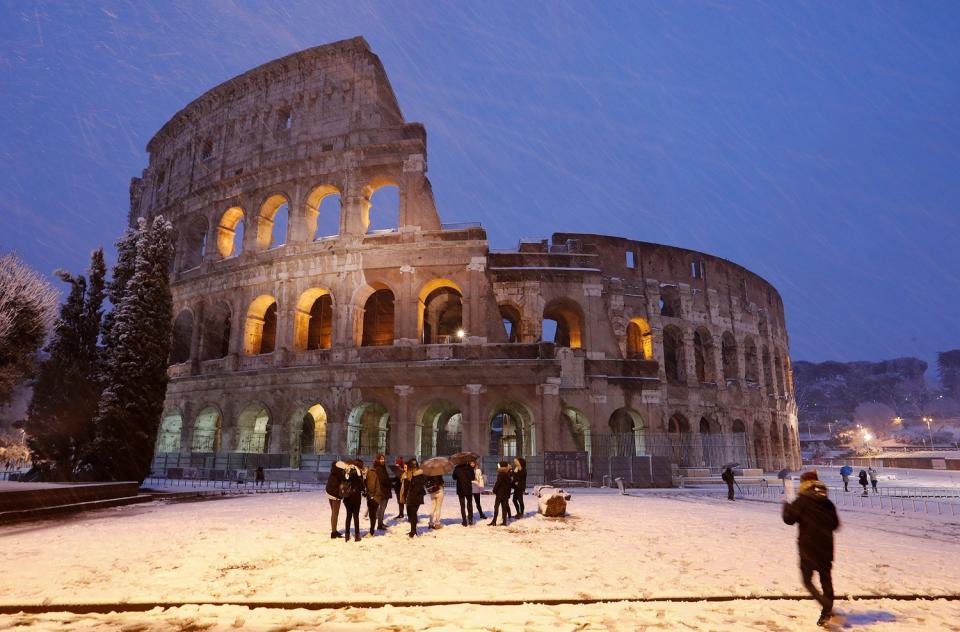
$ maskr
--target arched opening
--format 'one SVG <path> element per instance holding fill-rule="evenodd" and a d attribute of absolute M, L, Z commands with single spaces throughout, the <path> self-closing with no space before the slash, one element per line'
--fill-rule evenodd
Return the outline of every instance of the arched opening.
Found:
<path fill-rule="evenodd" d="M 202 354 L 202 360 L 208 360 L 221 358 L 228 355 L 229 351 L 231 328 L 231 313 L 230 308 L 225 302 L 218 302 L 206 315 L 204 319 Z"/>
<path fill-rule="evenodd" d="M 271 353 L 275 350 L 277 321 L 277 304 L 275 299 L 268 295 L 261 295 L 252 302 L 247 314 L 244 333 L 244 354 L 249 355 L 255 355 Z"/>
<path fill-rule="evenodd" d="M 756 463 L 756 467 L 768 472 L 770 470 L 766 450 L 766 442 L 765 442 L 762 430 L 757 430 L 754 434 L 754 451 Z"/>
<path fill-rule="evenodd" d="M 782 465 L 785 467 L 791 467 L 793 459 L 793 442 L 792 444 L 793 434 L 785 423 L 781 428 L 780 434 L 781 440 L 781 446 L 783 457 L 783 461 Z"/>
<path fill-rule="evenodd" d="M 182 270 L 190 270 L 198 267 L 202 264 L 206 251 L 206 241 L 209 227 L 206 218 L 197 216 L 191 221 L 183 235 L 181 267 Z"/>
<path fill-rule="evenodd" d="M 748 383 L 755 384 L 759 383 L 759 371 L 756 345 L 751 337 L 747 337 L 744 341 L 745 378 Z"/>
<path fill-rule="evenodd" d="M 217 245 L 218 251 L 221 257 L 226 258 L 240 254 L 242 251 L 244 228 L 244 212 L 242 208 L 238 207 L 232 207 L 225 211 L 217 227 Z"/>
<path fill-rule="evenodd" d="M 451 455 L 461 451 L 462 414 L 457 406 L 446 400 L 434 400 L 424 407 L 418 416 L 415 429 L 415 452 L 420 455 L 425 456 Z"/>
<path fill-rule="evenodd" d="M 493 409 L 489 423 L 489 454 L 501 457 L 530 456 L 535 454 L 533 443 L 532 424 L 532 415 L 527 407 L 517 402 L 504 402 Z"/>
<path fill-rule="evenodd" d="M 400 210 L 400 191 L 397 183 L 387 178 L 377 178 L 366 187 L 367 208 L 362 219 L 366 234 L 395 231 L 399 226 Z"/>
<path fill-rule="evenodd" d="M 786 385 L 784 381 L 784 376 L 783 363 L 779 351 L 775 351 L 774 356 L 774 367 L 776 374 L 776 382 L 777 394 L 781 396 L 786 396 Z"/>
<path fill-rule="evenodd" d="M 446 344 L 461 341 L 464 336 L 462 312 L 462 292 L 456 284 L 446 279 L 437 279 L 425 285 L 420 291 L 418 306 L 418 327 L 420 340 L 424 344 Z"/>
<path fill-rule="evenodd" d="M 643 420 L 639 413 L 628 407 L 622 407 L 613 412 L 608 422 L 611 433 L 612 442 L 610 456 L 639 456 L 646 453 L 645 436 L 645 428 Z"/>
<path fill-rule="evenodd" d="M 686 418 L 681 413 L 675 413 L 669 419 L 667 428 L 673 462 L 682 466 L 689 466 L 691 458 L 691 440 L 690 427 Z"/>
<path fill-rule="evenodd" d="M 663 340 L 664 370 L 668 382 L 675 384 L 682 384 L 686 383 L 686 375 L 685 354 L 683 333 L 677 326 L 669 325 L 663 329 Z"/>
<path fill-rule="evenodd" d="M 260 404 L 250 404 L 240 414 L 237 421 L 237 432 L 236 451 L 244 453 L 265 453 L 270 447 L 270 414 L 266 407 Z"/>
<path fill-rule="evenodd" d="M 714 352 L 712 336 L 706 329 L 700 328 L 695 331 L 693 339 L 694 355 L 696 376 L 699 383 L 715 383 L 714 368 Z"/>
<path fill-rule="evenodd" d="M 678 287 L 671 285 L 662 285 L 660 289 L 659 309 L 661 317 L 681 317 L 681 301 Z"/>
<path fill-rule="evenodd" d="M 258 218 L 257 235 L 258 247 L 262 250 L 276 248 L 284 245 L 287 240 L 287 231 L 289 202 L 283 194 L 273 194 L 267 198 L 261 206 Z"/>
<path fill-rule="evenodd" d="M 542 340 L 554 342 L 557 346 L 577 349 L 583 346 L 583 319 L 581 307 L 574 301 L 567 299 L 559 299 L 549 302 L 543 311 L 543 333 Z M 552 330 L 552 340 L 549 336 Z M 548 324 L 548 320 L 553 322 Z"/>
<path fill-rule="evenodd" d="M 775 395 L 775 386 L 769 350 L 764 346 L 762 353 L 763 373 L 765 384 L 765 390 L 768 395 Z"/>
<path fill-rule="evenodd" d="M 367 299 L 364 305 L 361 346 L 386 346 L 394 344 L 394 295 L 391 290 L 381 286 L 374 291 Z"/>
<path fill-rule="evenodd" d="M 770 447 L 769 460 L 770 469 L 776 469 L 781 467 L 782 455 L 782 444 L 779 435 L 775 415 L 773 415 L 774 419 L 769 428 L 769 443 Z"/>
<path fill-rule="evenodd" d="M 737 379 L 738 375 L 737 359 L 735 338 L 731 332 L 727 331 L 722 334 L 722 359 L 724 379 L 728 381 L 733 381 Z"/>
<path fill-rule="evenodd" d="M 193 331 L 194 321 L 192 312 L 188 309 L 183 309 L 178 315 L 174 323 L 172 335 L 169 362 L 171 365 L 183 363 L 190 360 L 191 343 Z"/>
<path fill-rule="evenodd" d="M 560 411 L 567 422 L 567 427 L 573 440 L 573 443 L 577 451 L 586 452 L 587 456 L 588 469 L 592 469 L 592 441 L 589 421 L 583 411 L 567 406 Z"/>
<path fill-rule="evenodd" d="M 300 409 L 296 412 L 291 427 L 295 433 L 291 440 L 291 445 L 298 446 L 300 454 L 321 454 L 326 452 L 327 416 L 326 410 L 321 404 L 317 403 L 304 410 Z"/>
<path fill-rule="evenodd" d="M 720 467 L 727 459 L 727 453 L 724 438 L 719 423 L 714 419 L 706 417 L 701 417 L 699 425 L 699 429 L 701 442 L 701 449 L 703 465 L 707 467 Z"/>
<path fill-rule="evenodd" d="M 499 310 L 508 342 L 511 343 L 518 343 L 521 339 L 521 314 L 518 308 L 510 304 L 505 303 L 499 305 Z"/>
<path fill-rule="evenodd" d="M 649 360 L 653 360 L 653 341 L 652 332 L 649 324 L 644 318 L 632 318 L 627 327 L 627 357 Z"/>
<path fill-rule="evenodd" d="M 388 454 L 390 417 L 386 407 L 377 402 L 364 402 L 355 407 L 348 416 L 346 443 L 347 452 L 351 455 L 371 457 L 379 453 Z"/>
<path fill-rule="evenodd" d="M 320 185 L 314 189 L 307 198 L 305 218 L 307 223 L 307 234 L 312 235 L 314 240 L 318 240 L 331 237 L 335 237 L 340 234 L 341 218 L 341 196 L 337 188 L 331 185 Z"/>
<path fill-rule="evenodd" d="M 177 411 L 167 412 L 162 419 L 156 443 L 156 453 L 178 453 L 181 448 L 181 433 L 183 422 L 182 415 Z"/>
<path fill-rule="evenodd" d="M 195 420 L 193 433 L 191 443 L 191 452 L 198 453 L 214 453 L 220 451 L 221 416 L 218 410 L 212 407 L 207 407 L 198 414 Z"/>
<path fill-rule="evenodd" d="M 333 308 L 332 296 L 328 290 L 323 288 L 311 288 L 303 293 L 298 300 L 294 318 L 294 349 L 301 350 L 327 349 L 331 348 Z"/>

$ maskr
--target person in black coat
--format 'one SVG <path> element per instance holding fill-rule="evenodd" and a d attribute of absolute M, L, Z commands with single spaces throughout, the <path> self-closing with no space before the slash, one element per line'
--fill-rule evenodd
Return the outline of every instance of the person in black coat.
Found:
<path fill-rule="evenodd" d="M 509 500 L 513 485 L 511 477 L 510 468 L 506 461 L 501 461 L 498 465 L 496 482 L 493 487 L 493 492 L 495 499 L 493 518 L 489 525 L 495 526 L 499 509 L 502 510 L 502 525 L 506 525 L 509 512 Z"/>
<path fill-rule="evenodd" d="M 865 470 L 861 469 L 858 475 L 858 483 L 862 486 L 863 490 L 863 496 L 869 495 L 867 490 L 868 482 L 868 476 Z"/>
<path fill-rule="evenodd" d="M 385 461 L 385 456 L 382 454 L 378 454 L 373 468 L 376 472 L 377 481 L 380 487 L 380 499 L 377 510 L 377 530 L 385 530 L 384 520 L 387 503 L 391 497 L 392 483 Z"/>
<path fill-rule="evenodd" d="M 358 460 L 349 463 L 344 476 L 344 481 L 341 486 L 343 493 L 343 503 L 347 511 L 345 523 L 345 541 L 350 542 L 350 525 L 352 520 L 354 525 L 355 541 L 361 541 L 359 525 L 359 516 L 363 495 L 365 491 L 365 482 L 362 472 L 363 462 Z"/>
<path fill-rule="evenodd" d="M 342 485 L 347 464 L 341 460 L 331 464 L 331 469 L 327 479 L 325 490 L 330 503 L 331 513 L 331 539 L 339 538 L 343 535 L 337 530 L 338 519 L 342 498 Z"/>
<path fill-rule="evenodd" d="M 415 458 L 411 458 L 407 463 L 407 468 L 403 475 L 406 510 L 411 529 L 408 535 L 412 538 L 417 535 L 417 524 L 419 507 L 423 504 L 425 493 L 426 478 L 418 462 Z"/>
<path fill-rule="evenodd" d="M 817 625 L 822 625 L 828 621 L 832 615 L 834 596 L 831 574 L 834 555 L 834 543 L 833 532 L 839 528 L 839 521 L 834 504 L 828 499 L 826 486 L 818 479 L 815 470 L 802 474 L 797 498 L 791 503 L 784 503 L 782 511 L 783 522 L 790 525 L 798 523 L 798 545 L 802 580 L 805 587 L 820 604 L 822 609 Z M 812 581 L 813 571 L 818 573 L 823 593 L 818 592 Z"/>
<path fill-rule="evenodd" d="M 522 518 L 525 510 L 524 497 L 527 480 L 527 472 L 525 459 L 521 457 L 514 458 L 514 465 L 512 479 L 512 483 L 513 495 L 512 499 L 516 512 L 515 518 Z"/>
<path fill-rule="evenodd" d="M 393 487 L 397 500 L 399 509 L 397 518 L 401 520 L 404 518 L 405 505 L 404 498 L 401 493 L 403 481 L 403 474 L 406 468 L 406 464 L 401 457 L 397 457 L 394 466 L 392 466 L 395 476 L 392 480 Z"/>
<path fill-rule="evenodd" d="M 463 526 L 472 525 L 474 521 L 473 498 L 473 482 L 475 478 L 475 474 L 474 469 L 467 463 L 461 463 L 454 468 L 452 475 L 456 485 L 456 491 L 459 501 Z"/>
<path fill-rule="evenodd" d="M 735 479 L 734 474 L 731 467 L 728 467 L 723 470 L 721 477 L 724 482 L 727 486 L 728 496 L 728 500 L 733 501 L 734 499 L 734 489 Z"/>

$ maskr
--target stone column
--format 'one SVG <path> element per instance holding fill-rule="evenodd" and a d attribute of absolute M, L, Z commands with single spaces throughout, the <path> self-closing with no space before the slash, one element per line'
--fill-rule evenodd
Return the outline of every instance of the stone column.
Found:
<path fill-rule="evenodd" d="M 401 345 L 412 345 L 420 343 L 417 335 L 419 312 L 419 305 L 418 288 L 416 284 L 416 271 L 414 267 L 407 265 L 402 265 L 400 269 L 402 281 L 398 289 L 399 295 L 395 297 L 394 326 L 394 344 Z"/>
<path fill-rule="evenodd" d="M 483 427 L 483 421 L 481 412 L 480 397 L 482 393 L 486 392 L 486 387 L 480 384 L 465 384 L 464 391 L 468 396 L 468 410 L 465 416 L 463 427 L 462 446 L 464 450 L 471 450 L 482 456 L 487 455 L 489 447 Z"/>
<path fill-rule="evenodd" d="M 189 359 L 191 367 L 191 374 L 200 374 L 201 348 L 201 336 L 204 313 L 204 307 L 202 302 L 197 304 L 192 311 L 193 315 L 193 325 L 191 333 L 191 338 Z"/>
<path fill-rule="evenodd" d="M 683 331 L 684 361 L 684 365 L 686 373 L 686 382 L 689 387 L 695 387 L 699 384 L 696 373 L 694 341 L 694 332 L 688 328 Z"/>
<path fill-rule="evenodd" d="M 467 285 L 464 289 L 462 308 L 463 319 L 462 326 L 466 334 L 465 342 L 473 344 L 483 344 L 487 342 L 489 325 L 486 321 L 485 314 L 486 303 L 484 299 L 487 287 L 485 274 L 486 257 L 472 257 L 470 262 L 467 266 Z M 493 326 L 500 325 L 499 321 Z"/>
<path fill-rule="evenodd" d="M 394 452 L 403 455 L 409 455 L 413 453 L 414 444 L 413 437 L 413 426 L 410 422 L 409 415 L 409 395 L 414 391 L 414 387 L 407 385 L 395 385 L 394 390 L 397 397 L 397 422 L 395 426 L 391 423 L 391 445 L 387 447 Z"/>
<path fill-rule="evenodd" d="M 542 432 L 537 434 L 540 438 L 539 450 L 541 454 L 545 450 L 560 450 L 564 448 L 562 434 L 563 430 L 560 426 L 560 401 L 559 397 L 560 385 L 560 379 L 548 377 L 545 383 L 537 386 L 537 391 L 541 396 L 541 414 L 539 424 Z"/>

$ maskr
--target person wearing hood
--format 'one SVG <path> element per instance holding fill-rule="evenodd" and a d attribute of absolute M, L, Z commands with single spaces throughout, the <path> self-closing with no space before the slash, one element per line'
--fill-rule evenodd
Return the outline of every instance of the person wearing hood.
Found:
<path fill-rule="evenodd" d="M 502 510 L 502 525 L 506 525 L 509 514 L 509 502 L 510 496 L 513 486 L 509 465 L 505 460 L 498 463 L 497 476 L 493 489 L 495 500 L 493 517 L 488 526 L 496 526 L 498 511 Z"/>
<path fill-rule="evenodd" d="M 456 485 L 456 492 L 459 500 L 462 522 L 462 526 L 472 525 L 474 521 L 473 498 L 473 484 L 475 477 L 474 467 L 467 463 L 460 463 L 453 469 L 452 476 Z"/>
<path fill-rule="evenodd" d="M 858 483 L 862 486 L 863 490 L 862 496 L 868 496 L 868 491 L 867 487 L 868 485 L 868 478 L 867 474 L 865 470 L 861 469 L 858 475 Z"/>
<path fill-rule="evenodd" d="M 350 539 L 350 531 L 351 519 L 353 522 L 356 541 L 361 541 L 359 526 L 359 515 L 365 488 L 362 470 L 364 462 L 357 460 L 348 463 L 345 469 L 344 482 L 342 483 L 343 503 L 347 511 L 346 515 L 344 536 L 347 543 Z"/>
<path fill-rule="evenodd" d="M 390 482 L 386 471 L 384 454 L 377 454 L 373 466 L 366 471 L 365 481 L 368 513 L 370 524 L 369 535 L 373 536 L 376 529 L 384 529 L 383 520 L 383 513 L 390 495 Z"/>
<path fill-rule="evenodd" d="M 331 469 L 326 484 L 325 490 L 330 503 L 331 513 L 331 539 L 343 537 L 337 528 L 339 513 L 343 496 L 341 489 L 347 464 L 341 460 L 331 464 Z"/>
<path fill-rule="evenodd" d="M 828 498 L 826 486 L 818 479 L 816 471 L 808 471 L 801 475 L 797 498 L 791 503 L 784 502 L 782 510 L 782 520 L 789 525 L 798 524 L 798 545 L 802 580 L 805 587 L 821 606 L 821 613 L 817 625 L 824 625 L 828 623 L 832 615 L 834 596 L 831 574 L 834 555 L 834 538 L 833 533 L 840 525 L 835 506 Z M 819 575 L 822 593 L 817 590 L 812 581 L 814 571 Z"/>
<path fill-rule="evenodd" d="M 525 459 L 521 457 L 515 457 L 513 463 L 514 463 L 512 481 L 513 495 L 512 499 L 515 510 L 516 508 L 515 517 L 519 519 L 524 516 L 525 507 L 524 502 L 524 497 L 527 480 L 527 472 Z"/>
<path fill-rule="evenodd" d="M 406 510 L 411 529 L 408 535 L 412 538 L 417 535 L 417 524 L 419 507 L 423 504 L 425 493 L 425 486 L 426 478 L 415 457 L 406 462 L 406 469 L 403 475 L 403 483 L 402 490 L 406 506 Z"/>

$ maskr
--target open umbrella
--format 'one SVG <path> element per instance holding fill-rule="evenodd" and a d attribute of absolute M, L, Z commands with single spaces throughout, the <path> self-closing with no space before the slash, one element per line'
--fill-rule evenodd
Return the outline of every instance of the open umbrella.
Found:
<path fill-rule="evenodd" d="M 739 467 L 741 463 L 735 462 L 731 462 L 723 465 L 724 469 L 728 468 L 732 468 Z"/>
<path fill-rule="evenodd" d="M 464 452 L 459 452 L 449 457 L 449 461 L 455 465 L 466 464 L 470 463 L 471 461 L 475 461 L 479 462 L 480 458 L 478 454 L 468 451 Z"/>
<path fill-rule="evenodd" d="M 429 476 L 437 476 L 451 473 L 455 467 L 448 457 L 434 457 L 425 461 L 421 464 L 421 468 L 424 473 Z"/>
<path fill-rule="evenodd" d="M 844 465 L 840 470 L 840 475 L 843 476 L 848 476 L 852 474 L 853 472 L 853 468 L 848 465 Z"/>

